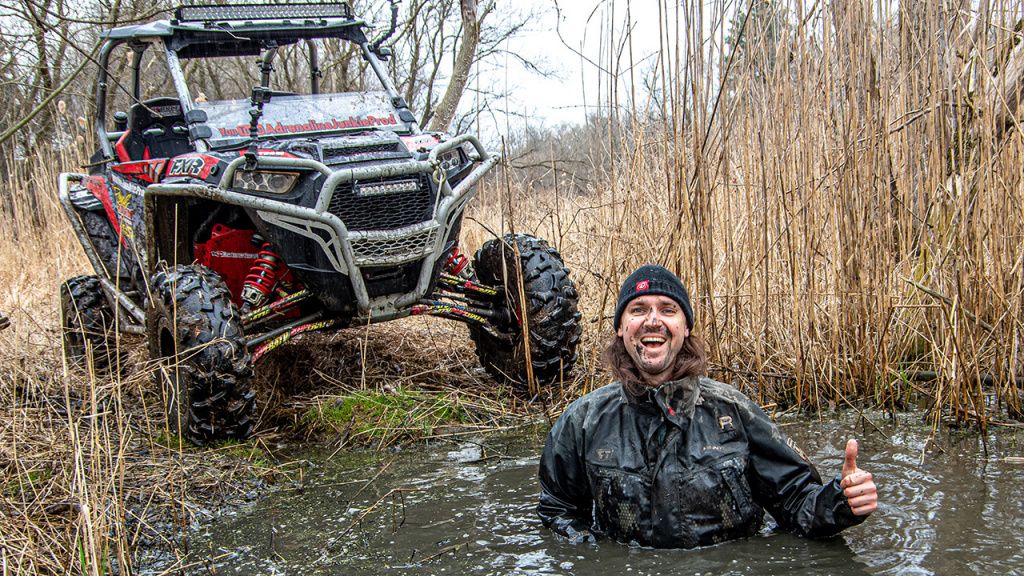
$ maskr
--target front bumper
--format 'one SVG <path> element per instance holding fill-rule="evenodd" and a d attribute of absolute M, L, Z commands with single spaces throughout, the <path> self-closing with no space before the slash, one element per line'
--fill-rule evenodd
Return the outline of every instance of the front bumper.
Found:
<path fill-rule="evenodd" d="M 151 184 L 146 191 L 145 207 L 147 226 L 154 222 L 156 198 L 162 196 L 203 198 L 248 209 L 263 224 L 303 237 L 318 246 L 330 272 L 347 276 L 356 305 L 356 318 L 378 321 L 402 315 L 405 309 L 427 294 L 434 274 L 434 265 L 444 252 L 446 237 L 460 221 L 459 216 L 475 192 L 475 185 L 498 160 L 487 152 L 476 138 L 470 135 L 461 135 L 436 145 L 425 160 L 405 160 L 377 165 L 334 170 L 317 160 L 263 156 L 258 157 L 257 170 L 299 170 L 320 172 L 324 177 L 315 206 L 307 207 L 230 190 L 236 173 L 246 162 L 244 156 L 234 160 L 226 167 L 218 185 L 198 184 Z M 363 181 L 383 181 L 428 176 L 438 189 L 431 217 L 423 221 L 391 230 L 353 231 L 330 210 L 332 198 L 341 187 Z M 419 271 L 413 290 L 371 297 L 364 279 L 363 270 L 408 266 L 419 261 Z M 467 143 L 474 147 L 478 157 L 478 165 L 453 188 L 444 177 L 438 157 Z"/>

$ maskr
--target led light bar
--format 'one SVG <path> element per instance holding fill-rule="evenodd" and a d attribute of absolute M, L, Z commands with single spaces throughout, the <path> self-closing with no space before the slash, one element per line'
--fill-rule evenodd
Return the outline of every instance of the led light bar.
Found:
<path fill-rule="evenodd" d="M 177 8 L 175 15 L 176 20 L 183 22 L 244 21 L 263 20 L 294 20 L 328 18 L 352 18 L 351 10 L 346 2 L 331 3 L 262 4 L 213 5 L 203 6 L 184 6 Z"/>
<path fill-rule="evenodd" d="M 400 181 L 392 181 L 379 183 L 359 184 L 356 187 L 356 194 L 360 196 L 374 196 L 418 191 L 420 186 L 418 180 L 402 180 Z"/>

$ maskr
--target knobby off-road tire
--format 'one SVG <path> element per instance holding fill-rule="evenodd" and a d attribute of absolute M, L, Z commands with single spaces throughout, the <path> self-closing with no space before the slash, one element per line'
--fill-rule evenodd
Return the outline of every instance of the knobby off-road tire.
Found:
<path fill-rule="evenodd" d="M 508 382 L 525 389 L 528 384 L 527 362 L 521 324 L 515 318 L 522 318 L 524 309 L 529 329 L 529 349 L 534 379 L 542 386 L 557 382 L 570 372 L 577 358 L 576 350 L 581 337 L 580 314 L 577 310 L 578 294 L 559 253 L 544 240 L 528 235 L 507 235 L 501 240 L 492 240 L 485 243 L 474 257 L 475 271 L 480 282 L 505 290 L 503 301 L 511 307 L 512 323 L 507 326 L 495 326 L 497 336 L 478 326 L 470 324 L 470 334 L 483 367 L 499 382 Z M 518 285 L 520 272 L 523 279 L 525 306 L 521 303 Z M 518 243 L 519 259 L 518 266 L 512 243 Z"/>
<path fill-rule="evenodd" d="M 101 375 L 108 373 L 112 366 L 116 368 L 120 363 L 119 351 L 116 344 L 115 321 L 115 313 L 104 294 L 97 276 L 83 275 L 71 278 L 62 284 L 60 288 L 63 351 L 69 365 Z"/>
<path fill-rule="evenodd" d="M 159 272 L 153 276 L 153 300 L 148 319 L 151 358 L 158 361 L 156 379 L 162 393 L 170 430 L 197 444 L 226 438 L 243 439 L 251 433 L 255 416 L 255 395 L 251 387 L 251 357 L 245 347 L 239 311 L 231 301 L 229 290 L 217 274 L 200 265 L 179 265 Z"/>

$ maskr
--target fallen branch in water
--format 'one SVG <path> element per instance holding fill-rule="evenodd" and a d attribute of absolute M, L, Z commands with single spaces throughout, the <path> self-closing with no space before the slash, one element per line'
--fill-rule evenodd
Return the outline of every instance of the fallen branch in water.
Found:
<path fill-rule="evenodd" d="M 353 500 L 358 497 L 365 489 L 376 481 L 379 476 L 383 474 L 387 470 L 388 470 L 393 463 L 393 459 L 384 465 L 372 478 L 367 481 L 365 485 L 358 490 L 352 497 Z"/>
<path fill-rule="evenodd" d="M 463 542 L 447 546 L 443 548 L 439 551 L 431 555 L 424 558 L 419 562 L 423 563 L 428 562 L 447 553 L 453 553 L 458 551 L 464 547 L 468 548 L 469 541 Z"/>
<path fill-rule="evenodd" d="M 385 494 L 370 506 L 362 512 L 350 523 L 348 527 L 339 534 L 339 538 L 346 535 L 354 529 L 366 517 L 378 507 L 383 502 L 396 494 L 401 494 L 407 492 L 414 492 L 422 490 L 418 488 L 394 488 Z"/>

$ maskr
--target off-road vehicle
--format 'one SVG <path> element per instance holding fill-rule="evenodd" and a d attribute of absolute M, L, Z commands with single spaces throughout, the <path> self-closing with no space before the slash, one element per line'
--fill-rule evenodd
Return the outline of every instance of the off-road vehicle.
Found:
<path fill-rule="evenodd" d="M 300 333 L 381 322 L 419 313 L 467 322 L 481 363 L 492 376 L 523 386 L 556 382 L 574 365 L 580 332 L 577 293 L 558 252 L 541 238 L 512 234 L 485 242 L 471 262 L 458 248 L 464 211 L 478 181 L 496 162 L 475 136 L 424 132 L 384 69 L 391 50 L 382 44 L 396 30 L 397 4 L 391 3 L 391 26 L 371 42 L 368 25 L 344 3 L 178 7 L 172 19 L 109 29 L 98 57 L 94 115 L 99 147 L 86 174 L 62 173 L 59 184 L 60 200 L 96 274 L 71 278 L 60 287 L 65 354 L 73 362 L 100 373 L 121 362 L 112 331 L 145 334 L 171 429 L 196 442 L 249 436 L 256 418 L 253 368 L 270 351 Z M 360 81 L 379 84 L 378 90 L 324 92 L 324 68 L 343 65 L 329 60 L 352 42 L 370 70 Z M 221 60 L 247 63 L 252 81 L 244 86 L 220 64 Z"/>

